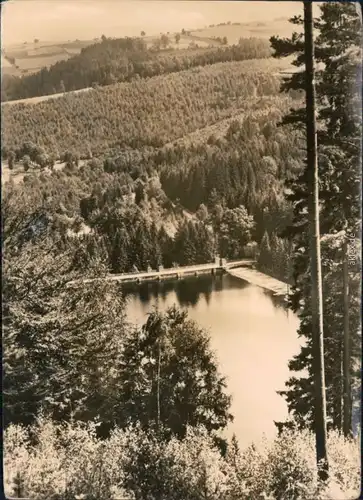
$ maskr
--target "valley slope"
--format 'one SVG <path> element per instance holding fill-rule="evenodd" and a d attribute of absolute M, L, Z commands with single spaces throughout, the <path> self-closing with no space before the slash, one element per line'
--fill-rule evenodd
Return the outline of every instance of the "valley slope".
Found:
<path fill-rule="evenodd" d="M 41 212 L 48 222 L 49 237 L 62 240 L 62 245 L 74 254 L 80 268 L 96 257 L 104 261 L 111 272 L 142 270 L 162 264 L 166 266 L 210 262 L 217 252 L 229 258 L 239 258 L 256 249 L 266 231 L 273 235 L 279 250 L 279 272 L 285 280 L 282 262 L 288 259 L 288 247 L 277 236 L 291 217 L 291 210 L 284 197 L 283 181 L 299 172 L 301 152 L 300 136 L 296 131 L 282 132 L 277 125 L 290 107 L 300 106 L 301 98 L 298 93 L 280 94 L 281 73 L 291 70 L 290 60 L 274 60 L 261 53 L 259 59 L 251 57 L 259 42 L 251 41 L 237 48 L 217 49 L 227 60 L 164 73 L 162 66 L 158 75 L 90 89 L 86 92 L 67 92 L 39 102 L 2 103 L 2 162 L 10 181 L 4 188 L 5 199 L 20 199 L 25 221 Z M 244 52 L 243 60 L 228 60 L 229 54 L 235 56 Z M 166 64 L 173 60 L 170 55 L 163 55 Z M 204 55 L 203 51 L 194 53 L 193 57 Z"/>

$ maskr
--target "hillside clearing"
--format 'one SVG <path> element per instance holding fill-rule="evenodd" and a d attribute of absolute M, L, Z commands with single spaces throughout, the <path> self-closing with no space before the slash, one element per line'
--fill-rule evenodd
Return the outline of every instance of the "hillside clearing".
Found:
<path fill-rule="evenodd" d="M 240 38 L 269 38 L 277 33 L 282 37 L 287 37 L 292 35 L 292 27 L 287 19 L 277 19 L 268 23 L 255 22 L 235 24 L 229 24 L 213 26 L 197 30 L 191 32 L 192 35 L 213 39 L 214 37 L 227 38 L 229 44 L 236 44 Z"/>
<path fill-rule="evenodd" d="M 93 90 L 92 88 L 86 88 L 78 90 L 64 93 L 60 93 L 43 96 L 29 98 L 3 102 L 1 104 L 2 106 L 20 104 L 30 104 L 34 105 L 48 100 L 63 97 L 66 95 L 69 95 L 76 94 Z"/>

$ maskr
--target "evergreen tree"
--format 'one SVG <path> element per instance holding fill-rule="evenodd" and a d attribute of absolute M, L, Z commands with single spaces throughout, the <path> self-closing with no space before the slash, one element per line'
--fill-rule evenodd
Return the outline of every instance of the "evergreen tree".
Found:
<path fill-rule="evenodd" d="M 201 223 L 197 223 L 195 226 L 196 234 L 196 263 L 201 263 L 201 264 L 213 262 L 215 254 L 215 248 L 214 237 L 211 231 L 205 224 Z"/>
<path fill-rule="evenodd" d="M 15 151 L 9 151 L 8 155 L 7 156 L 8 162 L 8 166 L 11 171 L 14 167 L 14 164 L 16 156 L 14 152 Z"/>
<path fill-rule="evenodd" d="M 187 265 L 191 265 L 195 262 L 197 253 L 196 252 L 196 233 L 193 222 L 184 221 L 179 227 L 174 239 L 174 250 L 175 260 L 178 264 L 183 266 Z"/>
<path fill-rule="evenodd" d="M 116 418 L 122 426 L 138 422 L 145 428 L 154 428 L 161 424 L 168 433 L 183 437 L 188 425 L 194 426 L 202 424 L 211 432 L 223 429 L 232 418 L 229 413 L 230 399 L 225 393 L 225 382 L 218 372 L 209 343 L 209 339 L 205 332 L 197 327 L 195 323 L 187 318 L 187 313 L 171 308 L 163 316 L 156 312 L 151 313 L 141 330 L 132 331 L 124 344 L 119 383 L 123 389 L 119 395 L 119 409 Z"/>
<path fill-rule="evenodd" d="M 271 250 L 269 234 L 266 230 L 261 241 L 259 252 L 258 263 L 258 268 L 262 271 L 268 272 L 271 270 L 272 264 L 272 257 Z"/>
<path fill-rule="evenodd" d="M 208 217 L 209 216 L 207 207 L 202 203 L 203 204 L 200 204 L 198 209 L 196 215 L 199 220 L 203 222 L 207 221 Z"/>
<path fill-rule="evenodd" d="M 130 251 L 130 256 L 132 256 L 134 263 L 138 270 L 146 271 L 151 261 L 153 249 L 151 245 L 150 235 L 150 231 L 148 226 L 146 222 L 142 220 L 139 223 L 134 233 L 132 240 L 132 248 Z"/>
<path fill-rule="evenodd" d="M 125 229 L 117 229 L 115 234 L 113 235 L 112 248 L 109 256 L 110 264 L 110 269 L 112 273 L 120 273 L 125 272 L 128 268 L 129 253 L 130 251 L 128 237 L 127 233 Z"/>
<path fill-rule="evenodd" d="M 163 266 L 167 268 L 171 268 L 173 263 L 174 251 L 174 243 L 172 239 L 166 231 L 164 226 L 162 225 L 159 231 L 158 235 L 158 239 L 161 251 L 162 258 L 162 262 Z"/>
<path fill-rule="evenodd" d="M 327 2 L 321 5 L 321 16 L 315 22 L 318 33 L 316 41 L 316 60 L 325 64 L 324 70 L 316 73 L 316 88 L 319 107 L 318 120 L 319 168 L 321 201 L 320 205 L 321 231 L 324 238 L 342 231 L 353 240 L 359 239 L 359 198 L 358 194 L 359 162 L 359 120 L 355 106 L 360 92 L 355 83 L 358 69 L 356 53 L 360 48 L 360 23 L 354 3 Z M 307 376 L 291 377 L 287 384 L 287 390 L 281 393 L 286 397 L 290 411 L 301 425 L 312 425 L 314 417 L 311 321 L 309 282 L 308 251 L 309 247 L 306 211 L 308 173 L 305 169 L 294 181 L 287 183 L 292 192 L 289 198 L 294 208 L 294 220 L 287 233 L 294 245 L 294 265 L 291 307 L 299 314 L 300 320 L 299 334 L 306 338 L 306 343 L 299 354 L 290 362 L 290 369 L 297 372 L 306 369 Z M 342 405 L 340 388 L 343 384 L 341 366 L 343 343 L 343 297 L 342 293 L 343 273 L 343 251 L 337 247 L 329 248 L 325 245 L 322 250 L 324 289 L 323 297 L 324 307 L 325 353 L 328 425 L 342 429 L 341 411 Z M 275 38 L 271 40 L 276 56 L 297 54 L 296 65 L 301 67 L 304 63 L 302 34 L 294 34 L 291 40 Z M 356 292 L 358 257 L 349 269 L 349 325 L 356 325 L 358 316 Z M 357 378 L 353 368 L 356 364 L 356 347 L 360 342 L 359 329 L 350 328 L 349 366 L 352 377 L 350 383 L 353 387 Z M 284 82 L 284 89 L 304 89 L 304 72 L 298 72 Z M 286 116 L 283 123 L 290 123 L 300 128 L 305 119 L 303 110 L 298 109 Z M 302 24 L 302 18 L 293 18 L 293 23 Z M 332 272 L 337 266 L 340 271 Z"/>
<path fill-rule="evenodd" d="M 272 271 L 273 276 L 283 281 L 285 280 L 286 270 L 286 266 L 289 256 L 287 252 L 287 245 L 285 245 L 283 240 L 277 236 L 275 232 L 273 232 L 270 241 L 271 249 Z"/>
<path fill-rule="evenodd" d="M 152 252 L 150 258 L 150 264 L 153 269 L 157 270 L 162 263 L 162 254 L 158 231 L 155 223 L 154 222 L 151 226 L 150 231 L 150 245 L 152 249 Z"/>
<path fill-rule="evenodd" d="M 188 236 L 185 234 L 184 249 L 185 253 L 184 254 L 184 258 L 188 265 L 192 265 L 195 263 L 199 263 L 198 246 L 198 241 L 199 237 L 197 227 L 194 221 L 190 220 L 187 224 L 187 232 Z"/>
<path fill-rule="evenodd" d="M 103 280 L 105 269 L 95 263 L 86 274 L 73 271 L 68 254 L 60 253 L 58 244 L 52 245 L 46 240 L 43 244 L 26 244 L 15 258 L 6 261 L 3 289 L 3 338 L 4 358 L 3 393 L 5 405 L 5 425 L 11 422 L 31 423 L 41 409 L 58 419 L 68 419 L 72 417 L 86 421 L 99 416 L 103 422 L 110 422 L 110 411 L 112 407 L 114 370 L 120 351 L 124 328 L 124 309 L 122 296 L 117 288 Z M 90 284 L 71 285 L 71 281 L 78 278 L 87 278 L 87 274 L 101 279 Z"/>
<path fill-rule="evenodd" d="M 208 200 L 208 208 L 213 211 L 218 204 L 220 204 L 221 200 L 221 198 L 218 193 L 215 187 L 214 186 L 212 190 L 210 193 Z"/>
<path fill-rule="evenodd" d="M 316 107 L 314 45 L 312 3 L 304 1 L 304 49 L 305 69 L 306 121 L 307 174 L 309 239 L 311 286 L 311 319 L 313 346 L 314 382 L 314 401 L 315 405 L 314 426 L 316 441 L 316 449 L 319 478 L 325 482 L 328 478 L 329 468 L 327 450 L 326 395 L 324 354 L 323 311 L 323 298 L 321 264 L 320 239 L 319 180 L 317 140 Z"/>
<path fill-rule="evenodd" d="M 25 155 L 22 160 L 23 167 L 25 172 L 28 171 L 31 165 L 31 161 L 29 156 L 27 155 Z"/>
<path fill-rule="evenodd" d="M 145 200 L 145 196 L 146 196 L 144 183 L 140 180 L 137 181 L 135 188 L 135 203 L 139 206 L 141 202 Z"/>

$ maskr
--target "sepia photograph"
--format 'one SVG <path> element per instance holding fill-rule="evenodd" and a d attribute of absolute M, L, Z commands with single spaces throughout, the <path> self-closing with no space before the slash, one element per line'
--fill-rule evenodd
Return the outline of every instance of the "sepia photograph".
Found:
<path fill-rule="evenodd" d="M 362 345 L 361 328 L 362 257 L 361 247 L 362 135 L 362 5 L 359 1 L 65 0 L 7 0 L 1 2 L 2 415 L 2 491 L 4 499 L 45 500 L 356 500 L 361 494 Z"/>

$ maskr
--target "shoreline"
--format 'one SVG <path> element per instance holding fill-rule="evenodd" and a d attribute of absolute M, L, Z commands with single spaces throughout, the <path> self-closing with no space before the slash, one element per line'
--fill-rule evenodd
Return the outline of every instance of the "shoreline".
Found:
<path fill-rule="evenodd" d="M 280 281 L 257 270 L 253 268 L 243 267 L 238 268 L 230 269 L 226 270 L 232 276 L 242 279 L 247 282 L 251 284 L 270 291 L 273 292 L 274 296 L 280 296 L 286 297 L 288 290 L 289 286 L 287 283 Z"/>

